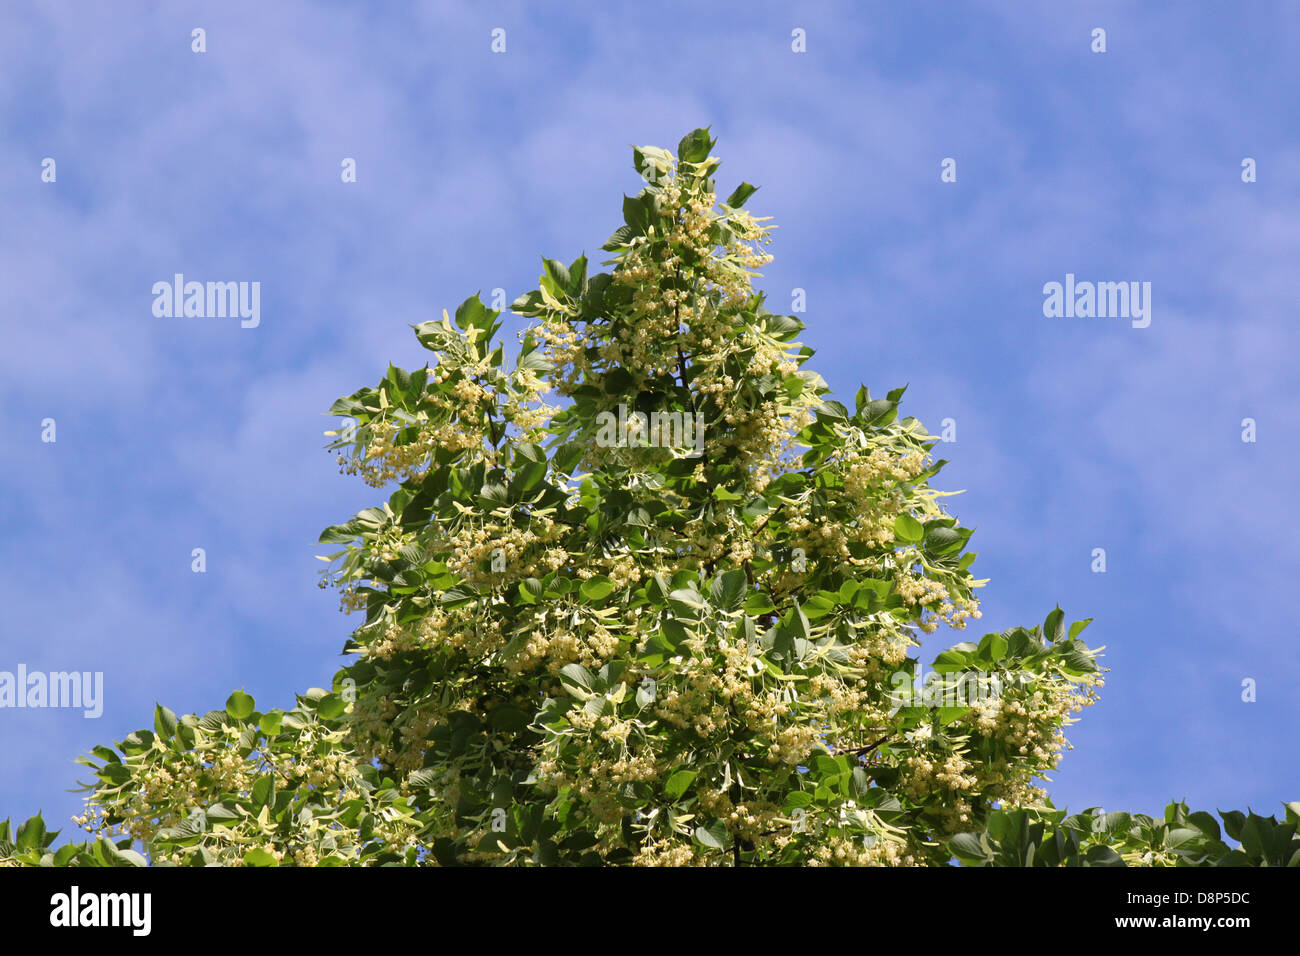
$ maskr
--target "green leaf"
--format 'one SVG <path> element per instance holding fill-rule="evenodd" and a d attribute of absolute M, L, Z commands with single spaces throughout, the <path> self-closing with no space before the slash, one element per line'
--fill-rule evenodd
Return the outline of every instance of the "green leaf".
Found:
<path fill-rule="evenodd" d="M 628 244 L 638 233 L 634 227 L 625 224 L 619 227 L 602 246 L 602 250 L 614 251 Z M 516 302 L 512 309 L 522 315 L 536 314 L 523 311 L 519 308 L 522 302 Z"/>
<path fill-rule="evenodd" d="M 271 802 L 275 794 L 275 781 L 272 775 L 268 774 L 258 778 L 251 789 L 251 800 L 255 808 L 259 809 Z"/>
<path fill-rule="evenodd" d="M 119 763 L 120 759 L 114 751 L 102 745 L 96 745 L 91 749 L 91 753 L 103 760 L 110 763 Z"/>
<path fill-rule="evenodd" d="M 280 732 L 284 715 L 282 711 L 274 710 L 265 714 L 260 718 L 259 725 L 259 729 L 268 736 L 274 736 Z"/>
<path fill-rule="evenodd" d="M 79 851 L 79 844 L 68 843 L 64 845 L 55 853 L 53 864 L 56 867 L 63 867 L 68 865 L 72 858 L 76 856 Z"/>
<path fill-rule="evenodd" d="M 1053 611 L 1049 612 L 1043 626 L 1043 637 L 1053 643 L 1064 639 L 1064 614 L 1058 605 Z"/>
<path fill-rule="evenodd" d="M 347 704 L 340 695 L 331 693 L 320 699 L 317 705 L 317 713 L 323 720 L 332 720 L 342 715 L 346 710 Z"/>
<path fill-rule="evenodd" d="M 549 469 L 549 464 L 544 461 L 528 463 L 518 470 L 515 476 L 510 483 L 510 492 L 515 498 L 519 498 L 539 485 L 546 475 Z"/>
<path fill-rule="evenodd" d="M 787 615 L 787 622 L 793 636 L 800 639 L 807 640 L 810 635 L 810 622 L 800 603 L 796 599 L 792 614 Z"/>
<path fill-rule="evenodd" d="M 534 316 L 538 314 L 544 301 L 539 290 L 533 290 L 516 298 L 510 306 L 511 310 L 517 314 L 525 316 Z"/>
<path fill-rule="evenodd" d="M 567 291 L 570 284 L 570 273 L 568 267 L 556 260 L 543 258 L 543 263 L 546 274 L 550 276 L 560 288 Z"/>
<path fill-rule="evenodd" d="M 730 611 L 739 610 L 748 586 L 747 577 L 743 570 L 736 569 L 722 573 L 713 579 L 710 589 L 710 600 L 715 607 Z"/>
<path fill-rule="evenodd" d="M 255 699 L 241 690 L 233 692 L 227 700 L 225 706 L 226 713 L 236 720 L 243 720 L 247 718 L 255 711 Z"/>
<path fill-rule="evenodd" d="M 804 328 L 803 323 L 794 316 L 782 315 L 768 315 L 763 318 L 768 334 L 780 341 L 789 341 Z"/>
<path fill-rule="evenodd" d="M 595 692 L 596 678 L 585 667 L 577 663 L 571 663 L 561 668 L 559 674 L 562 685 L 573 696 L 580 700 L 586 700 Z"/>
<path fill-rule="evenodd" d="M 680 798 L 686 791 L 697 776 L 699 771 L 691 770 L 679 770 L 670 776 L 664 787 L 666 794 L 674 801 Z"/>
<path fill-rule="evenodd" d="M 646 204 L 640 198 L 624 197 L 623 206 L 623 215 L 628 226 L 637 234 L 644 232 L 649 223 L 649 215 L 646 208 Z"/>
<path fill-rule="evenodd" d="M 835 608 L 837 595 L 826 592 L 819 592 L 810 597 L 803 605 L 806 616 L 809 620 L 817 620 L 829 614 Z"/>
<path fill-rule="evenodd" d="M 851 787 L 854 798 L 858 800 L 864 799 L 870 791 L 870 778 L 866 770 L 862 767 L 854 767 L 851 774 Z"/>
<path fill-rule="evenodd" d="M 747 200 L 747 199 L 759 188 L 743 181 L 730 195 L 725 201 L 725 204 L 733 208 L 741 208 Z"/>
<path fill-rule="evenodd" d="M 491 317 L 476 293 L 457 307 L 454 318 L 457 326 L 463 330 L 477 329 L 486 330 L 490 324 Z"/>
<path fill-rule="evenodd" d="M 705 606 L 700 593 L 692 588 L 678 588 L 669 593 L 668 598 L 669 602 L 682 605 L 689 610 L 700 610 Z"/>
<path fill-rule="evenodd" d="M 544 356 L 540 351 L 530 351 L 520 356 L 517 365 L 517 369 L 526 369 L 538 372 L 547 372 L 552 370 L 552 365 Z"/>
<path fill-rule="evenodd" d="M 429 788 L 437 781 L 440 771 L 436 768 L 426 768 L 416 771 L 410 774 L 407 779 L 408 784 L 414 789 L 425 789 Z"/>
<path fill-rule="evenodd" d="M 1245 816 L 1239 811 L 1219 811 L 1220 815 L 1224 822 L 1224 830 L 1232 840 L 1241 841 L 1243 830 L 1246 820 Z"/>
<path fill-rule="evenodd" d="M 599 575 L 583 581 L 580 587 L 580 592 L 586 601 L 594 603 L 602 601 L 608 597 L 614 590 L 613 584 L 607 576 Z"/>
<path fill-rule="evenodd" d="M 1068 667 L 1082 673 L 1088 673 L 1097 671 L 1097 665 L 1094 658 L 1089 652 L 1086 646 L 1081 641 L 1070 640 L 1059 645 L 1064 663 Z"/>
<path fill-rule="evenodd" d="M 1109 835 L 1122 834 L 1128 831 L 1131 823 L 1130 813 L 1120 811 L 1115 811 L 1096 818 L 1094 822 L 1094 831 Z"/>
<path fill-rule="evenodd" d="M 981 862 L 987 859 L 988 855 L 979 835 L 971 833 L 961 833 L 949 840 L 949 847 L 953 854 L 964 862 Z"/>
<path fill-rule="evenodd" d="M 178 720 L 176 714 L 161 704 L 157 704 L 155 709 L 154 720 L 155 729 L 159 737 L 163 739 L 170 739 L 174 734 L 178 725 Z"/>
<path fill-rule="evenodd" d="M 866 426 L 882 427 L 889 424 L 897 416 L 896 403 L 886 399 L 877 399 L 868 402 L 859 413 L 861 422 Z"/>
<path fill-rule="evenodd" d="M 707 127 L 705 128 L 697 128 L 683 137 L 678 146 L 677 151 L 679 161 L 689 163 L 700 163 L 707 159 L 716 141 L 710 138 Z"/>
<path fill-rule="evenodd" d="M 901 514 L 895 519 L 894 528 L 898 539 L 910 543 L 920 543 L 924 537 L 924 530 L 922 524 L 909 514 Z"/>
<path fill-rule="evenodd" d="M 1300 826 L 1300 800 L 1286 803 L 1286 818 L 1288 822 Z"/>
<path fill-rule="evenodd" d="M 508 504 L 507 487 L 501 482 L 485 482 L 479 491 L 478 498 L 481 505 L 490 510 L 498 508 Z"/>
<path fill-rule="evenodd" d="M 525 579 L 519 583 L 518 592 L 521 600 L 524 604 L 533 605 L 537 604 L 541 598 L 543 593 L 543 584 L 539 579 L 530 577 Z"/>
<path fill-rule="evenodd" d="M 653 704 L 655 698 L 651 685 L 642 684 L 637 687 L 635 698 L 635 702 L 639 710 L 643 709 Z"/>
<path fill-rule="evenodd" d="M 1072 639 L 1076 638 L 1095 618 L 1088 618 L 1072 623 L 1069 629 L 1068 636 Z"/>
<path fill-rule="evenodd" d="M 1198 829 L 1182 827 L 1171 829 L 1166 836 L 1164 845 L 1170 849 L 1193 849 L 1204 841 L 1205 837 Z"/>
<path fill-rule="evenodd" d="M 142 867 L 147 866 L 147 861 L 135 850 L 119 848 L 109 841 L 101 839 L 98 845 L 102 847 L 105 856 L 112 867 Z"/>
<path fill-rule="evenodd" d="M 671 166 L 672 156 L 668 151 L 658 147 L 646 146 L 644 147 L 633 147 L 634 165 L 637 170 L 647 181 L 654 182 L 667 173 Z"/>
<path fill-rule="evenodd" d="M 936 709 L 936 714 L 938 721 L 941 726 L 945 726 L 959 719 L 966 714 L 970 712 L 971 708 L 967 706 L 941 706 Z"/>
<path fill-rule="evenodd" d="M 694 839 L 703 846 L 713 849 L 724 850 L 729 846 L 730 836 L 725 824 L 721 819 L 713 819 L 707 824 L 697 826 L 694 831 Z"/>
<path fill-rule="evenodd" d="M 258 848 L 251 850 L 244 855 L 244 865 L 251 867 L 273 867 L 279 865 L 274 856 L 266 850 Z"/>
<path fill-rule="evenodd" d="M 1121 867 L 1125 866 L 1122 856 L 1109 846 L 1092 846 L 1085 855 L 1085 859 L 1089 866 Z"/>
<path fill-rule="evenodd" d="M 960 532 L 947 527 L 938 527 L 926 531 L 924 545 L 925 549 L 932 554 L 940 556 L 945 556 L 959 551 L 964 544 L 966 539 Z"/>
<path fill-rule="evenodd" d="M 942 652 L 934 658 L 932 668 L 935 672 L 945 673 L 967 669 L 971 663 L 971 652 L 976 649 L 970 645 L 957 645 Z"/>
<path fill-rule="evenodd" d="M 30 818 L 18 827 L 15 841 L 15 845 L 18 850 L 42 849 L 45 845 L 46 829 L 42 816 L 38 814 Z"/>
<path fill-rule="evenodd" d="M 427 349 L 437 352 L 449 352 L 463 356 L 466 352 L 464 338 L 448 326 L 439 321 L 430 320 L 412 326 L 418 341 Z"/>
<path fill-rule="evenodd" d="M 1194 826 L 1206 837 L 1216 841 L 1221 839 L 1221 833 L 1219 825 L 1212 815 L 1204 811 L 1197 811 L 1189 815 L 1188 820 Z"/>
<path fill-rule="evenodd" d="M 989 633 L 981 639 L 976 656 L 978 660 L 990 664 L 994 664 L 1003 659 L 1006 654 L 1009 644 L 1007 640 L 999 634 Z"/>

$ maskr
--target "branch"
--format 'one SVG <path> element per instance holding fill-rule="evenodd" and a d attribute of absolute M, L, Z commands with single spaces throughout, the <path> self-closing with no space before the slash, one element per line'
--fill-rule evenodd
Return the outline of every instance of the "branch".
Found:
<path fill-rule="evenodd" d="M 763 516 L 761 520 L 757 522 L 751 532 L 751 534 L 756 535 L 786 506 L 783 500 L 774 510 Z"/>
<path fill-rule="evenodd" d="M 838 748 L 834 748 L 837 755 L 843 754 L 848 755 L 864 755 L 873 751 L 881 745 L 894 739 L 895 735 L 892 734 L 878 740 L 871 744 L 856 748 L 842 750 Z"/>

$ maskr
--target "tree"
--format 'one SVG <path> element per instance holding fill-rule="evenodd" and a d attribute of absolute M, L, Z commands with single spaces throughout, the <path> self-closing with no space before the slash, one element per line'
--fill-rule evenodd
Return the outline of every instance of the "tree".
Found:
<path fill-rule="evenodd" d="M 202 718 L 157 708 L 153 728 L 94 752 L 85 825 L 98 840 L 51 850 L 52 838 L 29 820 L 6 853 L 12 862 L 100 865 L 141 863 L 127 848 L 139 840 L 155 864 L 338 865 L 404 863 L 715 865 L 936 864 L 1055 864 L 1300 862 L 1295 803 L 1285 819 L 1223 816 L 1241 850 L 1229 849 L 1212 817 L 1173 804 L 1163 824 L 1138 815 L 1058 812 L 1036 783 L 1058 763 L 1072 715 L 1093 701 L 1102 676 L 1096 657 L 1056 607 L 1037 628 L 1012 628 L 942 652 L 923 681 L 915 634 L 980 618 L 969 537 L 929 483 L 946 463 L 931 458 L 936 437 L 898 411 L 903 387 L 876 398 L 861 387 L 850 412 L 809 367 L 798 318 L 770 313 L 753 285 L 771 229 L 742 208 L 756 188 L 744 182 L 718 203 L 710 133 L 695 129 L 676 150 L 633 149 L 645 188 L 623 202 L 624 223 L 605 244 L 610 272 L 544 258 L 539 285 L 511 307 L 532 321 L 508 363 L 496 313 L 475 297 L 413 331 L 437 361 L 413 372 L 390 366 L 380 382 L 341 399 L 330 410 L 352 424 L 330 435 L 342 468 L 377 488 L 397 484 L 388 500 L 324 531 L 321 541 L 341 544 L 321 584 L 339 587 L 343 608 L 366 616 L 345 647 L 357 660 L 290 710 L 261 713 L 242 691 Z"/>

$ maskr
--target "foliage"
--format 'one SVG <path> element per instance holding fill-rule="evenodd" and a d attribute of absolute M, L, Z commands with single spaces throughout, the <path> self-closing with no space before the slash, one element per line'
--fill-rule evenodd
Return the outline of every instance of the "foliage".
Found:
<path fill-rule="evenodd" d="M 1273 866 L 1300 866 L 1300 802 L 1286 804 L 1284 820 L 1236 811 L 1219 812 L 1223 827 L 1207 812 L 1191 812 L 1185 803 L 1175 802 L 1167 806 L 1163 820 L 1124 812 L 1104 813 L 1096 807 L 1074 815 L 1055 809 L 1000 810 L 991 815 L 984 832 L 961 834 L 949 842 L 953 853 L 963 864 L 973 866 Z M 1223 839 L 1224 833 L 1239 845 L 1231 848 Z"/>
<path fill-rule="evenodd" d="M 608 272 L 545 258 L 539 284 L 511 306 L 530 321 L 513 362 L 496 339 L 499 314 L 474 297 L 413 331 L 437 360 L 413 372 L 390 366 L 380 382 L 341 399 L 330 410 L 351 423 L 331 436 L 342 469 L 377 487 L 398 485 L 386 501 L 322 532 L 321 541 L 339 544 L 321 584 L 338 586 L 344 609 L 365 613 L 345 648 L 357 660 L 289 711 L 261 713 L 243 692 L 203 718 L 157 709 L 154 728 L 95 751 L 85 827 L 105 837 L 53 861 L 115 861 L 137 839 L 155 864 L 334 865 L 507 864 L 782 865 L 871 864 L 1078 865 L 1294 862 L 1295 819 L 1223 817 L 1242 850 L 1228 850 L 1212 817 L 1172 809 L 1167 819 L 1057 812 L 1037 785 L 1059 760 L 1072 714 L 1093 701 L 1102 676 L 1095 657 L 1057 607 L 1039 627 L 1008 629 L 944 651 L 915 695 L 917 634 L 979 618 L 970 537 L 929 483 L 946 463 L 931 456 L 936 437 L 898 411 L 903 387 L 876 398 L 861 387 L 850 411 L 809 367 L 798 317 L 770 313 L 753 285 L 771 229 L 742 209 L 755 188 L 743 183 L 719 203 L 709 132 L 694 130 L 673 153 L 651 146 L 633 150 L 645 187 L 622 203 L 624 222 L 606 243 Z M 26 824 L 8 860 L 49 861 L 43 827 Z"/>

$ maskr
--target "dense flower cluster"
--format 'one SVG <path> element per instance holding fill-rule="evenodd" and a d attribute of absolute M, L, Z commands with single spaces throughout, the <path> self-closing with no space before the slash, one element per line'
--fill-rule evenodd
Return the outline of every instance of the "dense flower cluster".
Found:
<path fill-rule="evenodd" d="M 1034 780 L 1055 766 L 1072 712 L 1091 701 L 1092 653 L 1051 626 L 957 646 L 973 668 L 1017 667 L 1030 678 L 1006 696 L 971 707 L 896 707 L 892 682 L 921 633 L 980 617 L 963 529 L 931 487 L 934 435 L 896 413 L 902 389 L 876 399 L 862 388 L 851 412 L 808 367 L 796 317 L 770 314 L 752 281 L 768 260 L 769 227 L 743 210 L 750 186 L 719 202 L 708 135 L 698 130 L 673 154 L 648 146 L 635 151 L 646 188 L 624 204 L 625 223 L 607 243 L 612 271 L 589 275 L 585 256 L 567 266 L 548 259 L 538 287 L 513 305 L 530 320 L 512 367 L 494 341 L 498 316 L 475 298 L 414 331 L 438 362 L 413 373 L 391 367 L 382 381 L 334 404 L 353 424 L 334 438 L 344 468 L 376 486 L 400 483 L 390 500 L 324 532 L 322 539 L 343 544 L 324 580 L 340 587 L 344 609 L 365 612 L 346 649 L 357 661 L 339 674 L 355 692 L 321 717 L 297 720 L 293 734 L 216 720 L 183 748 L 155 743 L 102 777 L 95 799 L 107 814 L 88 823 L 143 840 L 160 859 L 188 860 L 197 847 L 217 861 L 336 862 L 904 865 L 943 862 L 945 838 L 982 825 L 997 808 L 1040 804 Z M 698 449 L 609 439 L 608 421 L 618 411 L 627 438 L 645 434 L 628 410 L 702 428 Z M 295 797 L 265 800 L 271 785 Z"/>
<path fill-rule="evenodd" d="M 588 827 L 602 857 L 646 864 L 716 861 L 694 828 L 706 821 L 754 860 L 898 864 L 932 857 L 936 838 L 975 822 L 997 802 L 1030 803 L 1040 795 L 1029 780 L 1055 763 L 1068 713 L 1083 700 L 1073 677 L 1045 671 L 1028 701 L 1001 701 L 933 731 L 925 716 L 890 708 L 887 681 L 922 632 L 980 617 L 973 578 L 954 558 L 966 538 L 928 486 L 933 438 L 914 420 L 896 421 L 889 402 L 860 398 L 858 416 L 840 415 L 825 404 L 826 383 L 802 366 L 810 353 L 792 340 L 789 317 L 771 317 L 751 283 L 770 237 L 768 227 L 733 204 L 718 203 L 708 154 L 687 158 L 647 147 L 637 152 L 647 185 L 611 243 L 613 272 L 587 279 L 584 259 L 567 268 L 549 261 L 540 288 L 514 307 L 538 320 L 519 336 L 534 356 L 524 388 L 535 403 L 528 424 L 574 450 L 575 478 L 550 464 L 553 497 L 514 505 L 507 499 L 437 511 L 418 533 L 418 548 L 464 600 L 389 604 L 353 637 L 377 676 L 427 660 L 453 679 L 425 685 L 384 681 L 365 692 L 351 716 L 352 743 L 363 756 L 403 772 L 435 765 L 444 800 L 464 800 L 465 773 L 530 781 L 510 799 L 539 800 Z M 490 368 L 469 345 L 443 349 L 434 383 L 456 382 L 452 400 L 465 403 L 439 426 L 476 429 L 473 439 L 430 442 L 425 428 L 397 449 L 373 434 L 364 456 L 431 469 L 440 459 L 463 468 L 519 470 L 531 466 L 499 449 L 490 423 L 510 417 L 481 379 Z M 600 442 L 595 422 L 621 405 L 704 418 L 703 454 L 682 471 L 677 450 Z M 529 749 L 502 744 L 442 763 L 439 728 L 491 726 L 495 708 L 536 712 L 528 726 Z M 798 830 L 786 803 L 819 753 L 854 779 L 857 792 L 816 794 L 832 806 Z M 361 575 L 410 542 L 380 528 L 365 540 L 349 586 L 384 586 Z M 664 783 L 682 771 L 693 777 L 684 806 L 663 804 Z M 710 589 L 729 573 L 743 607 L 718 605 Z M 551 386 L 569 405 L 538 410 L 536 398 Z M 477 831 L 462 842 L 479 859 L 494 852 Z M 887 802 L 894 828 L 861 800 Z M 826 823 L 835 806 L 854 808 L 849 822 Z"/>
<path fill-rule="evenodd" d="M 1140 815 L 1056 811 L 1038 785 L 1058 764 L 1074 714 L 1095 700 L 1101 670 L 1058 607 L 1036 629 L 1013 628 L 944 650 L 924 683 L 911 653 L 920 634 L 980 617 L 969 536 L 932 487 L 934 435 L 898 411 L 902 388 L 877 398 L 860 388 L 851 412 L 808 367 L 797 317 L 770 314 L 751 281 L 768 261 L 769 227 L 741 208 L 755 189 L 743 183 L 720 203 L 708 131 L 694 130 L 673 153 L 650 146 L 633 151 L 646 188 L 624 202 L 624 223 L 606 244 L 611 272 L 589 274 L 585 255 L 568 266 L 547 258 L 538 287 L 512 306 L 531 321 L 513 365 L 495 341 L 498 314 L 475 298 L 414 330 L 437 363 L 412 372 L 390 366 L 379 384 L 340 399 L 330 411 L 352 422 L 332 435 L 342 468 L 376 487 L 400 483 L 388 500 L 324 531 L 320 540 L 340 544 L 321 583 L 339 586 L 343 609 L 363 613 L 332 691 L 309 690 L 292 710 L 260 713 L 242 690 L 203 718 L 157 707 L 153 729 L 96 749 L 84 826 L 96 839 L 55 849 L 39 817 L 12 829 L 0 820 L 0 865 L 120 866 L 153 863 L 184 865 L 944 865 L 955 856 L 970 865 L 1288 865 L 1300 860 L 1300 803 L 1288 804 L 1286 820 L 1221 813 L 1231 849 L 1213 818 L 1173 803 L 1161 821 Z M 654 421 L 694 432 L 698 446 L 657 443 Z M 995 686 L 972 701 L 959 688 Z"/>
<path fill-rule="evenodd" d="M 179 721 L 160 706 L 156 733 L 139 731 L 122 744 L 122 756 L 109 760 L 110 752 L 100 747 L 99 782 L 88 800 L 86 812 L 73 820 L 91 834 L 115 840 L 126 836 L 147 846 L 153 864 L 190 865 L 340 865 L 361 862 L 368 855 L 412 853 L 413 863 L 422 850 L 410 808 L 396 797 L 396 790 L 376 787 L 374 776 L 345 744 L 346 732 L 337 719 L 323 719 L 315 708 L 325 693 L 318 690 L 289 713 L 235 715 L 224 710 Z M 356 822 L 365 814 L 370 821 L 365 838 L 358 835 Z"/>

